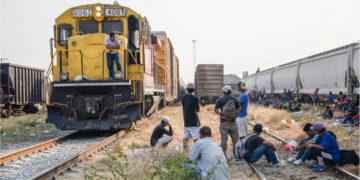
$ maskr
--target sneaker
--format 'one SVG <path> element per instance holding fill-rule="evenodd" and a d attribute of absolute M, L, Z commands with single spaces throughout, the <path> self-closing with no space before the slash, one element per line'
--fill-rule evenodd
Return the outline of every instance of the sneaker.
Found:
<path fill-rule="evenodd" d="M 325 172 L 326 171 L 326 167 L 321 165 L 318 165 L 317 167 L 313 169 L 313 172 Z"/>
<path fill-rule="evenodd" d="M 317 167 L 318 165 L 319 167 L 319 163 L 317 162 L 313 163 L 313 164 L 308 166 L 308 168 L 313 169 Z"/>
<path fill-rule="evenodd" d="M 289 162 L 293 162 L 297 160 L 296 158 L 292 157 L 293 158 L 288 158 L 287 161 Z"/>
<path fill-rule="evenodd" d="M 296 165 L 301 165 L 305 163 L 303 161 L 299 159 L 299 160 L 294 161 L 293 164 Z"/>

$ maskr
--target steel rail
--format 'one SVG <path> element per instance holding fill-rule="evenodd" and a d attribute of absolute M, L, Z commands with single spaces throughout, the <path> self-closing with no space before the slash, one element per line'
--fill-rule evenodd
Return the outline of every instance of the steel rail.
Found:
<path fill-rule="evenodd" d="M 9 161 L 11 161 L 19 158 L 42 150 L 52 146 L 60 142 L 70 138 L 72 136 L 79 132 L 80 131 L 75 131 L 75 132 L 59 137 L 42 143 L 38 144 L 25 148 L 19 150 L 15 152 L 11 153 L 5 155 L 0 157 L 0 163 L 1 165 Z"/>
<path fill-rule="evenodd" d="M 29 179 L 37 180 L 54 179 L 53 177 L 57 174 L 62 173 L 68 170 L 72 165 L 81 160 L 91 156 L 91 154 L 93 154 L 98 151 L 102 150 L 106 147 L 118 140 L 119 138 L 124 137 L 127 133 L 132 127 L 133 126 L 131 126 L 126 129 L 122 130 L 117 133 L 98 143 L 79 153 L 78 153 L 70 158 L 48 169 L 43 172 L 36 175 Z M 138 123 L 134 123 L 135 126 L 140 126 L 146 122 L 146 121 L 143 120 Z"/>
<path fill-rule="evenodd" d="M 341 172 L 346 175 L 358 180 L 360 180 L 360 177 L 348 171 L 343 168 L 342 168 L 337 165 L 338 166 L 333 167 L 337 170 Z M 264 132 L 272 136 L 280 141 L 284 142 L 282 143 L 288 143 L 285 140 L 275 135 L 274 134 L 264 130 Z M 256 125 L 250 122 L 248 123 L 251 124 L 252 126 Z"/>

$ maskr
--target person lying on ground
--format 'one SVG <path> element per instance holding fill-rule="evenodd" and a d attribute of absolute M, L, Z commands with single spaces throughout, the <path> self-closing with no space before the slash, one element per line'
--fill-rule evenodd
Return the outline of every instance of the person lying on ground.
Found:
<path fill-rule="evenodd" d="M 173 136 L 173 131 L 171 126 L 169 122 L 170 118 L 166 116 L 163 116 L 160 124 L 157 125 L 153 131 L 150 141 L 151 146 L 160 147 L 167 147 L 167 146 L 173 139 L 172 134 Z M 164 129 L 167 125 L 169 128 L 169 130 Z M 169 136 L 164 136 L 164 134 L 168 135 Z"/>
<path fill-rule="evenodd" d="M 300 103 L 297 103 L 294 108 L 291 109 L 291 112 L 298 112 L 302 110 L 302 107 Z"/>
<path fill-rule="evenodd" d="M 327 119 L 332 119 L 333 117 L 333 111 L 329 108 L 331 107 L 327 106 L 326 109 L 322 114 L 322 116 L 324 120 Z"/>
<path fill-rule="evenodd" d="M 356 116 L 357 113 L 354 107 L 355 106 L 350 106 L 348 111 L 345 115 L 345 117 L 342 123 L 343 124 L 347 124 L 345 123 L 349 122 L 353 123 L 352 120 L 354 116 Z"/>
<path fill-rule="evenodd" d="M 322 172 L 326 171 L 326 169 L 325 164 L 330 165 L 335 165 L 339 162 L 340 158 L 340 152 L 338 144 L 335 137 L 330 133 L 329 132 L 325 132 L 326 130 L 322 123 L 316 123 L 309 129 L 314 131 L 319 136 L 317 140 L 318 143 L 316 144 L 307 143 L 306 147 L 309 148 L 314 148 L 313 154 L 317 157 L 317 161 L 313 164 L 308 167 L 312 169 L 313 169 L 314 172 Z"/>
<path fill-rule="evenodd" d="M 310 123 L 306 123 L 303 129 L 303 131 L 309 136 L 305 139 L 301 140 L 300 145 L 295 148 L 296 151 L 299 151 L 296 157 L 295 158 L 293 157 L 288 159 L 289 162 L 293 162 L 294 165 L 299 165 L 304 164 L 304 163 L 309 156 L 309 153 L 310 155 L 312 149 L 310 148 L 306 148 L 306 143 L 315 143 L 315 141 L 318 137 L 320 135 L 317 135 L 313 132 L 315 131 L 310 130 L 310 127 L 313 125 Z"/>
<path fill-rule="evenodd" d="M 283 164 L 279 164 L 279 161 L 275 153 L 276 149 L 275 145 L 269 141 L 266 140 L 259 136 L 262 132 L 262 126 L 260 123 L 256 123 L 253 129 L 253 133 L 252 133 L 247 136 L 252 136 L 247 138 L 246 142 L 244 143 L 245 145 L 244 147 L 247 152 L 244 156 L 244 158 L 247 162 L 251 162 L 252 163 L 258 161 L 264 154 L 265 156 L 268 164 L 271 165 L 281 165 Z"/>
<path fill-rule="evenodd" d="M 209 179 L 222 180 L 226 180 L 230 178 L 230 173 L 229 173 L 227 161 L 221 147 L 217 143 L 213 141 L 211 129 L 207 126 L 203 126 L 199 131 L 200 135 L 200 139 L 197 141 L 195 143 L 188 154 L 187 153 L 188 158 L 195 162 L 199 165 L 196 168 L 195 174 L 196 179 L 198 175 L 202 177 L 199 179 Z M 186 164 L 185 167 L 189 167 L 194 166 L 190 164 Z"/>

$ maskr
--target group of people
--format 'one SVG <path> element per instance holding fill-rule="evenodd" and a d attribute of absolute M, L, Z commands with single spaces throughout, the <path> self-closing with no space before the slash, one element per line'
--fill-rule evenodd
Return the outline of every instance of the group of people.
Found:
<path fill-rule="evenodd" d="M 246 85 L 243 81 L 238 84 L 238 89 L 241 94 L 236 98 L 232 95 L 232 91 L 231 87 L 226 85 L 222 89 L 224 95 L 217 100 L 214 109 L 215 113 L 219 115 L 220 122 L 219 129 L 221 137 L 221 142 L 220 147 L 212 138 L 212 131 L 210 127 L 206 126 L 200 127 L 201 125 L 198 113 L 200 109 L 198 98 L 193 93 L 195 89 L 194 85 L 190 83 L 187 87 L 187 93 L 183 96 L 182 100 L 184 123 L 184 134 L 183 145 L 184 151 L 188 151 L 188 145 L 189 139 L 194 139 L 194 144 L 188 154 L 188 158 L 197 163 L 197 165 L 194 176 L 208 177 L 210 173 L 213 179 L 229 179 L 230 176 L 227 163 L 226 153 L 228 136 L 230 136 L 233 143 L 233 153 L 236 157 L 240 157 L 236 154 L 238 151 L 237 144 L 246 139 L 245 149 L 248 151 L 243 159 L 249 162 L 255 162 L 265 155 L 271 165 L 279 165 L 279 160 L 275 154 L 276 148 L 274 144 L 260 137 L 262 130 L 262 124 L 255 124 L 252 134 L 248 134 L 248 126 L 249 120 L 247 112 L 249 97 L 246 91 Z M 161 123 L 155 127 L 150 142 L 152 146 L 159 147 L 166 147 L 172 140 L 173 131 L 169 121 L 169 117 L 165 116 L 161 118 Z M 185 164 L 184 167 L 193 167 L 193 165 Z"/>

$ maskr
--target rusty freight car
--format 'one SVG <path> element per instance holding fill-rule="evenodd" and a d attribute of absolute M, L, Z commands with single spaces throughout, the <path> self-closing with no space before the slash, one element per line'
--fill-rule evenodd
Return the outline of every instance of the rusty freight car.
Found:
<path fill-rule="evenodd" d="M 196 95 L 200 98 L 200 102 L 207 104 L 215 103 L 217 98 L 221 97 L 223 94 L 221 90 L 224 84 L 224 68 L 223 64 L 199 64 L 196 69 L 195 76 Z"/>
<path fill-rule="evenodd" d="M 1 70 L 0 75 L 1 76 L 0 99 L 0 107 L 2 116 L 7 117 L 11 115 L 16 115 L 23 111 L 29 113 L 36 113 L 37 109 L 34 104 L 44 102 L 44 93 L 43 89 L 44 77 L 44 69 L 42 69 L 20 65 L 8 63 L 0 63 Z"/>

